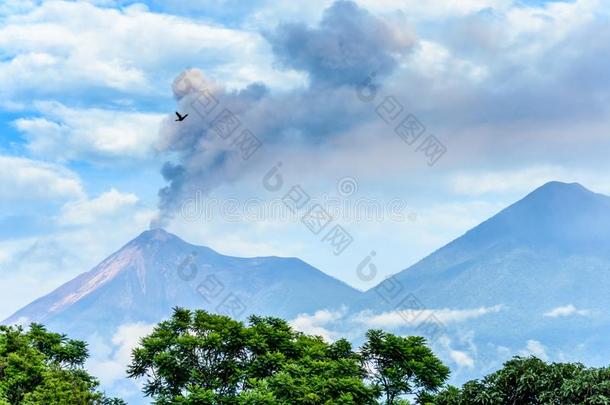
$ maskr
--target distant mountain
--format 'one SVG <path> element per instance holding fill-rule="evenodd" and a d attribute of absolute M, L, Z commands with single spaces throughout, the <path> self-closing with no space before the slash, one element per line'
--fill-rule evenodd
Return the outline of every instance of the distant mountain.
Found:
<path fill-rule="evenodd" d="M 404 294 L 412 293 L 429 309 L 465 310 L 484 307 L 502 307 L 495 313 L 468 321 L 447 325 L 456 335 L 467 336 L 479 347 L 477 355 L 482 358 L 494 355 L 496 348 L 511 348 L 513 354 L 529 340 L 539 341 L 557 356 L 574 360 L 609 363 L 610 347 L 607 340 L 610 324 L 610 197 L 592 192 L 578 184 L 551 182 L 537 189 L 522 199 L 412 266 L 395 275 L 394 280 L 404 289 Z M 380 297 L 379 290 L 374 288 L 366 292 L 364 298 L 351 307 L 355 310 L 372 310 L 376 312 L 386 312 L 396 308 L 398 301 L 387 303 Z M 492 352 L 485 354 L 481 346 Z"/>
<path fill-rule="evenodd" d="M 363 293 L 323 273 L 299 259 L 274 257 L 239 258 L 222 255 L 206 247 L 192 245 L 160 228 L 143 233 L 90 271 L 79 276 L 18 311 L 3 323 L 13 323 L 18 321 L 41 322 L 57 330 L 86 338 L 92 333 L 113 333 L 120 324 L 138 321 L 156 323 L 169 315 L 172 307 L 202 308 L 243 319 L 251 314 L 265 314 L 290 318 L 302 313 L 327 308 L 339 308 L 352 302 Z"/>

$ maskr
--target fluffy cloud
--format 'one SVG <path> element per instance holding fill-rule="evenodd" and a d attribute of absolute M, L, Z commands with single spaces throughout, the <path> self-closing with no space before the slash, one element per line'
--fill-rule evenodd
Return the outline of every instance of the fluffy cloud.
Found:
<path fill-rule="evenodd" d="M 65 99 L 100 97 L 107 103 L 110 96 L 115 98 L 162 95 L 160 87 L 165 85 L 175 71 L 195 63 L 206 65 L 212 71 L 218 67 L 231 65 L 230 76 L 223 77 L 228 84 L 246 83 L 254 71 L 273 80 L 273 76 L 265 72 L 265 66 L 269 67 L 270 61 L 261 47 L 264 43 L 258 34 L 221 27 L 167 14 L 150 12 L 142 3 L 119 9 L 98 7 L 87 2 L 46 1 L 36 7 L 22 7 L 22 13 L 8 15 L 0 24 L 0 46 L 3 50 L 3 57 L 0 63 L 0 93 L 5 101 L 49 97 Z M 276 82 L 283 76 L 276 76 Z"/>
<path fill-rule="evenodd" d="M 461 367 L 474 368 L 474 359 L 467 353 L 463 351 L 457 350 L 449 350 L 449 355 L 456 364 Z"/>
<path fill-rule="evenodd" d="M 292 327 L 301 332 L 308 334 L 322 337 L 328 341 L 333 341 L 338 337 L 338 333 L 330 329 L 329 326 L 342 319 L 345 315 L 347 310 L 345 308 L 339 311 L 320 310 L 315 312 L 313 315 L 305 314 L 301 314 L 289 322 Z"/>
<path fill-rule="evenodd" d="M 154 327 L 154 324 L 137 323 L 121 325 L 112 337 L 111 342 L 106 342 L 98 336 L 94 336 L 91 340 L 93 341 L 92 354 L 86 365 L 89 370 L 100 379 L 104 386 L 110 386 L 117 381 L 126 377 L 125 371 L 128 365 L 131 361 L 131 352 L 138 344 L 141 338 L 151 333 Z"/>
<path fill-rule="evenodd" d="M 518 353 L 522 356 L 534 356 L 542 360 L 547 361 L 548 359 L 547 348 L 540 342 L 536 340 L 527 340 L 526 347 Z"/>
<path fill-rule="evenodd" d="M 131 158 L 146 158 L 151 156 L 158 136 L 158 128 L 163 116 L 158 114 L 127 112 L 116 110 L 106 110 L 93 108 L 85 109 L 76 109 L 67 107 L 62 104 L 45 102 L 36 105 L 43 117 L 29 118 L 21 118 L 15 121 L 16 128 L 23 133 L 28 143 L 27 147 L 33 155 L 62 160 L 89 160 Z"/>
<path fill-rule="evenodd" d="M 138 202 L 138 198 L 135 194 L 129 193 L 122 193 L 112 188 L 110 191 L 106 192 L 95 198 L 91 199 L 85 199 L 69 202 L 64 205 L 58 221 L 61 225 L 84 225 L 93 223 L 101 218 L 113 215 L 118 213 L 126 207 L 130 207 Z"/>
<path fill-rule="evenodd" d="M 586 316 L 590 314 L 590 310 L 578 309 L 573 305 L 569 303 L 569 305 L 557 307 L 543 314 L 546 317 L 556 318 L 559 317 L 566 317 L 574 315 Z"/>
<path fill-rule="evenodd" d="M 80 179 L 75 173 L 60 166 L 30 159 L 10 156 L 0 156 L 0 201 L 24 201 L 40 199 L 72 199 L 85 197 Z"/>
<path fill-rule="evenodd" d="M 473 355 L 476 355 L 477 348 L 474 344 L 472 335 L 468 333 L 468 336 L 460 336 L 458 344 L 462 345 L 466 344 L 468 346 L 467 350 L 460 350 L 455 348 L 451 338 L 447 335 L 441 336 L 438 340 L 438 345 L 441 350 L 444 350 L 449 358 L 460 368 L 465 368 L 470 369 L 474 368 L 475 362 Z"/>

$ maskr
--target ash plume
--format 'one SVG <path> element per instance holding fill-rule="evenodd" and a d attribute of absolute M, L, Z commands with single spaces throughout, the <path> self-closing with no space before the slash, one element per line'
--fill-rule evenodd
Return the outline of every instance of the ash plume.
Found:
<path fill-rule="evenodd" d="M 151 223 L 151 227 L 164 226 L 180 208 L 181 204 L 196 192 L 206 194 L 218 186 L 235 181 L 247 170 L 265 157 L 265 146 L 274 145 L 296 137 L 305 145 L 320 145 L 362 123 L 366 115 L 362 111 L 371 109 L 355 96 L 354 89 L 372 74 L 380 81 L 394 70 L 400 57 L 412 49 L 415 43 L 414 36 L 371 14 L 350 1 L 338 1 L 326 10 L 318 27 L 311 28 L 301 24 L 282 24 L 272 31 L 263 33 L 281 67 L 306 72 L 309 78 L 308 87 L 281 94 L 272 94 L 263 83 L 253 83 L 239 91 L 227 91 L 221 84 L 210 81 L 199 69 L 187 69 L 175 79 L 172 88 L 180 112 L 189 114 L 189 118 L 181 123 L 168 118 L 161 125 L 159 150 L 172 158 L 162 166 L 161 174 L 168 184 L 159 191 L 159 216 Z M 252 135 L 260 145 L 255 154 L 245 157 L 244 150 L 236 147 L 245 143 L 244 138 Z M 230 130 L 236 122 L 240 123 L 230 138 L 217 129 Z"/>

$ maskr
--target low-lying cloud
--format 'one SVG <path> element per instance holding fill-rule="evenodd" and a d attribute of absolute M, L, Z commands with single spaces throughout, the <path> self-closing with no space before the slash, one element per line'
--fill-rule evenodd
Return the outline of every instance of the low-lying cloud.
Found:
<path fill-rule="evenodd" d="M 378 328 L 395 328 L 405 326 L 416 326 L 426 322 L 438 321 L 445 324 L 462 322 L 478 318 L 485 315 L 497 313 L 503 309 L 502 305 L 496 305 L 491 307 L 482 307 L 474 309 L 451 309 L 447 308 L 441 309 L 433 309 L 409 310 L 409 314 L 406 318 L 402 311 L 394 311 L 375 314 L 369 311 L 364 311 L 355 316 L 355 319 L 369 327 Z"/>

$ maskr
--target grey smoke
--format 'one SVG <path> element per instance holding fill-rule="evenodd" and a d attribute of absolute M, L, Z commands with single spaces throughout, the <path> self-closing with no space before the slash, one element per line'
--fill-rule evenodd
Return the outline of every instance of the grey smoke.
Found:
<path fill-rule="evenodd" d="M 159 191 L 160 216 L 151 226 L 163 226 L 179 209 L 184 200 L 198 192 L 205 194 L 222 184 L 234 181 L 265 156 L 265 147 L 287 141 L 304 145 L 321 145 L 362 122 L 370 112 L 370 106 L 365 105 L 355 97 L 355 87 L 372 74 L 379 82 L 396 68 L 398 58 L 411 50 L 416 41 L 408 29 L 402 30 L 360 8 L 352 1 L 338 1 L 326 10 L 318 27 L 312 28 L 299 24 L 282 24 L 273 31 L 262 34 L 270 43 L 277 61 L 284 67 L 304 71 L 309 75 L 309 87 L 278 95 L 272 94 L 263 83 L 253 83 L 241 91 L 227 91 L 220 84 L 209 81 L 199 69 L 189 69 L 181 73 L 173 84 L 173 91 L 181 111 L 189 114 L 189 119 L 178 123 L 168 119 L 162 125 L 160 151 L 172 156 L 172 161 L 163 165 L 162 174 L 168 184 Z M 238 132 L 247 127 L 264 145 L 251 160 L 245 161 L 229 140 L 221 138 L 210 129 L 211 118 L 193 111 L 193 105 L 203 93 L 218 101 L 219 105 L 213 115 L 227 108 L 240 119 L 241 125 Z"/>
<path fill-rule="evenodd" d="M 374 16 L 351 1 L 337 1 L 325 11 L 319 27 L 311 28 L 301 24 L 282 24 L 275 31 L 265 34 L 279 62 L 286 67 L 308 72 L 312 84 L 334 85 L 349 84 L 354 85 L 360 83 L 370 72 L 375 72 L 379 75 L 386 75 L 396 68 L 396 55 L 401 55 L 413 45 L 414 40 L 407 27 L 396 27 Z"/>

